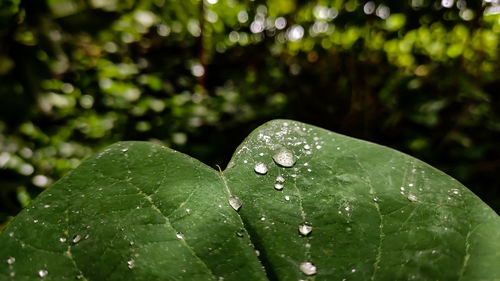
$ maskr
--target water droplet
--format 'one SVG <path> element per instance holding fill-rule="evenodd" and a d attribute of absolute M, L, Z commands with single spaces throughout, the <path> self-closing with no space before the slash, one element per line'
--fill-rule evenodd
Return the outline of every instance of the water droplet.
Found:
<path fill-rule="evenodd" d="M 264 153 L 260 152 L 262 153 L 259 153 L 260 156 L 264 156 Z"/>
<path fill-rule="evenodd" d="M 44 208 L 50 208 L 50 205 L 46 204 L 45 206 L 44 204 Z"/>
<path fill-rule="evenodd" d="M 307 162 L 302 165 L 307 166 L 309 165 L 309 164 Z"/>
<path fill-rule="evenodd" d="M 38 272 L 38 274 L 41 278 L 45 278 L 48 274 L 48 271 L 44 269 L 40 269 Z"/>
<path fill-rule="evenodd" d="M 401 191 L 404 191 L 405 189 L 402 185 L 400 188 Z"/>
<path fill-rule="evenodd" d="M 285 198 L 286 201 L 289 201 L 290 200 L 290 196 L 286 195 Z"/>
<path fill-rule="evenodd" d="M 300 224 L 298 229 L 301 235 L 306 236 L 310 234 L 312 230 L 312 226 L 306 225 L 307 224 L 302 224 L 301 226 Z"/>
<path fill-rule="evenodd" d="M 276 178 L 276 182 L 280 182 L 281 183 L 285 182 L 285 180 L 283 176 L 280 175 Z"/>
<path fill-rule="evenodd" d="M 310 149 L 311 148 L 310 145 L 306 144 L 305 146 L 304 144 L 304 149 Z"/>
<path fill-rule="evenodd" d="M 412 194 L 409 194 L 407 198 L 408 198 L 409 201 L 413 202 L 417 202 L 418 200 L 416 196 Z"/>
<path fill-rule="evenodd" d="M 191 210 L 188 208 L 186 209 L 186 213 L 188 213 L 189 214 Z"/>
<path fill-rule="evenodd" d="M 317 270 L 316 266 L 315 266 L 310 262 L 304 262 L 300 264 L 300 269 L 304 274 L 308 275 L 312 275 L 316 274 Z"/>
<path fill-rule="evenodd" d="M 305 246 L 306 248 L 310 248 L 311 246 L 311 244 L 310 243 L 306 243 Z"/>
<path fill-rule="evenodd" d="M 242 201 L 237 197 L 230 197 L 229 202 L 230 206 L 235 210 L 238 211 L 242 206 Z"/>
<path fill-rule="evenodd" d="M 346 212 L 350 211 L 350 207 L 348 206 L 346 206 L 345 209 L 345 211 L 348 211 Z"/>
<path fill-rule="evenodd" d="M 68 240 L 64 237 L 60 237 L 59 240 L 61 243 L 64 243 Z"/>
<path fill-rule="evenodd" d="M 409 187 L 413 187 L 413 184 L 411 183 L 410 182 Z"/>
<path fill-rule="evenodd" d="M 376 202 L 380 199 L 378 197 L 374 197 L 373 200 L 374 201 Z"/>
<path fill-rule="evenodd" d="M 134 268 L 135 264 L 135 262 L 132 258 L 132 260 L 127 261 L 127 265 L 129 269 L 130 269 Z"/>
<path fill-rule="evenodd" d="M 7 262 L 10 266 L 11 265 L 17 260 L 13 257 L 9 257 L 7 260 Z"/>
<path fill-rule="evenodd" d="M 274 186 L 275 189 L 278 190 L 282 190 L 284 187 L 282 184 L 278 183 L 277 182 Z"/>
<path fill-rule="evenodd" d="M 278 152 L 278 153 L 273 156 L 273 160 L 279 165 L 285 167 L 291 167 L 295 164 L 296 160 L 295 156 L 294 156 L 293 152 L 285 148 L 281 148 Z"/>
<path fill-rule="evenodd" d="M 323 147 L 321 145 L 317 145 L 316 148 L 317 149 L 321 149 Z"/>
<path fill-rule="evenodd" d="M 254 171 L 259 174 L 263 175 L 267 173 L 268 172 L 268 168 L 267 167 L 264 163 L 261 162 L 257 163 L 254 167 Z"/>
<path fill-rule="evenodd" d="M 179 232 L 179 233 L 176 234 L 176 237 L 179 239 L 184 239 L 184 235 L 183 234 Z"/>
<path fill-rule="evenodd" d="M 247 162 L 248 164 L 248 160 L 247 160 L 242 161 L 246 164 Z"/>
<path fill-rule="evenodd" d="M 126 147 L 120 150 L 123 152 L 127 152 L 128 150 L 128 148 Z"/>
<path fill-rule="evenodd" d="M 351 271 L 352 273 L 356 272 L 356 269 L 354 267 Z"/>
<path fill-rule="evenodd" d="M 72 240 L 72 241 L 75 245 L 77 243 L 81 240 L 81 236 L 77 234 L 77 235 L 74 236 Z"/>
<path fill-rule="evenodd" d="M 35 223 L 38 223 L 38 219 L 36 219 L 32 221 Z"/>
<path fill-rule="evenodd" d="M 457 189 L 452 189 L 452 193 L 456 195 L 460 194 L 459 193 L 459 190 Z"/>
<path fill-rule="evenodd" d="M 255 250 L 255 252 L 256 256 L 260 256 L 260 251 L 259 250 Z"/>
<path fill-rule="evenodd" d="M 267 219 L 264 217 L 265 216 L 261 217 L 261 219 L 259 220 L 264 221 Z"/>

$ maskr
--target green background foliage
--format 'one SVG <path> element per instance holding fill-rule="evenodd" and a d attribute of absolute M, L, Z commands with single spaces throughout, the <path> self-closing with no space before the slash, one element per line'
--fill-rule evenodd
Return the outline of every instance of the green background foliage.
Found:
<path fill-rule="evenodd" d="M 296 119 L 352 136 L 380 143 L 408 153 L 445 171 L 465 184 L 498 212 L 500 208 L 500 181 L 495 173 L 500 169 L 500 126 L 498 90 L 500 86 L 499 40 L 500 26 L 497 1 L 435 1 L 427 0 L 393 1 L 324 0 L 312 1 L 274 0 L 264 1 L 208 0 L 171 1 L 167 0 L 56 0 L 34 1 L 5 0 L 0 5 L 0 219 L 5 222 L 41 191 L 100 148 L 119 140 L 148 140 L 169 146 L 193 156 L 210 165 L 224 165 L 243 137 L 264 121 L 275 118 Z"/>

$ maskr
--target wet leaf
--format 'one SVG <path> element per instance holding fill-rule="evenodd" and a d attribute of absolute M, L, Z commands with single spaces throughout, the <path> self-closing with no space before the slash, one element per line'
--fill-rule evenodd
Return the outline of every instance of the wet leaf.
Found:
<path fill-rule="evenodd" d="M 417 159 L 388 148 L 333 133 L 316 127 L 293 121 L 278 120 L 267 123 L 256 130 L 239 146 L 225 171 L 221 173 L 189 157 L 165 147 L 143 142 L 126 142 L 115 144 L 81 164 L 78 168 L 44 192 L 7 227 L 0 237 L 0 279 L 29 280 L 40 278 L 47 280 L 215 280 L 297 280 L 311 278 L 318 280 L 493 280 L 500 278 L 500 220 L 497 214 L 457 181 Z M 266 166 L 266 174 L 255 168 L 257 164 Z"/>

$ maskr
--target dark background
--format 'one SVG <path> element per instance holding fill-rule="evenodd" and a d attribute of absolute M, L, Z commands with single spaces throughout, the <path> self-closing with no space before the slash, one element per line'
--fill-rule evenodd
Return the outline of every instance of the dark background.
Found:
<path fill-rule="evenodd" d="M 276 0 L 264 1 L 213 0 L 185 1 L 157 0 L 47 0 L 41 1 L 3 0 L 0 8 L 0 229 L 39 193 L 97 150 L 118 140 L 147 140 L 163 144 L 188 154 L 212 166 L 226 164 L 237 146 L 254 128 L 271 119 L 288 118 L 316 125 L 336 132 L 382 144 L 400 150 L 425 161 L 458 179 L 499 213 L 500 209 L 500 179 L 496 174 L 500 169 L 500 96 L 499 46 L 500 20 L 498 1 L 444 0 L 375 1 L 339 0 L 309 1 Z"/>

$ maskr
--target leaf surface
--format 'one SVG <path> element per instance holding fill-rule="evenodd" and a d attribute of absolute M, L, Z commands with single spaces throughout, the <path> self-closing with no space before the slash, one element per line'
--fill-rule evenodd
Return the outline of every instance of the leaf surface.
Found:
<path fill-rule="evenodd" d="M 0 280 L 76 280 L 263 280 L 403 280 L 500 280 L 500 220 L 497 214 L 457 181 L 417 159 L 385 147 L 351 138 L 295 121 L 277 120 L 267 123 L 252 132 L 236 151 L 223 174 L 187 156 L 167 148 L 144 142 L 127 142 L 115 144 L 89 159 L 42 194 L 13 221 L 0 236 Z M 237 213 L 228 203 L 243 203 Z"/>

